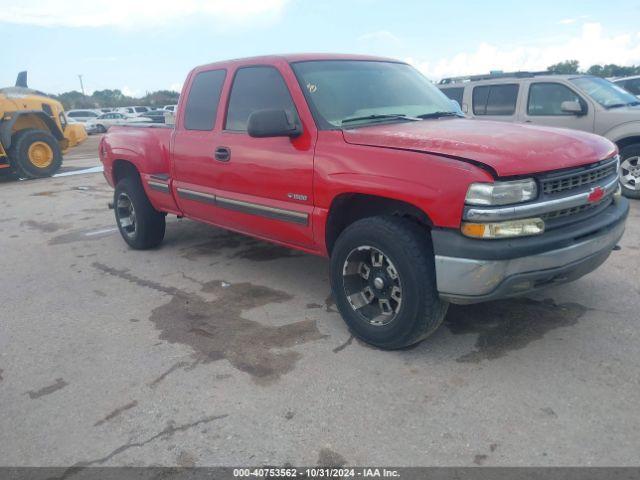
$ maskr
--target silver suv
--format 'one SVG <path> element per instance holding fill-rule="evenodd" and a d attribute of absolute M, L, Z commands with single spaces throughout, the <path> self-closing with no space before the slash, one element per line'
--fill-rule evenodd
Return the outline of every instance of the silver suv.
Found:
<path fill-rule="evenodd" d="M 622 88 L 602 78 L 584 75 L 554 75 L 547 73 L 516 72 L 511 74 L 504 73 L 482 76 L 460 77 L 444 79 L 437 85 L 449 98 L 459 103 L 465 115 L 477 118 L 576 129 L 601 135 L 617 144 L 621 157 L 620 180 L 624 196 L 640 199 L 640 100 Z"/>

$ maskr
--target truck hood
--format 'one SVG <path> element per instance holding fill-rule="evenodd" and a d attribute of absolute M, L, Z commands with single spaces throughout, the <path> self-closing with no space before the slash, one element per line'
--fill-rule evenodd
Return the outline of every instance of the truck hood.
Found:
<path fill-rule="evenodd" d="M 439 119 L 378 125 L 342 130 L 346 143 L 429 153 L 480 163 L 492 168 L 500 177 L 529 174 L 584 165 L 605 159 L 615 153 L 615 145 L 602 137 L 579 131 L 473 119 L 443 118 Z"/>

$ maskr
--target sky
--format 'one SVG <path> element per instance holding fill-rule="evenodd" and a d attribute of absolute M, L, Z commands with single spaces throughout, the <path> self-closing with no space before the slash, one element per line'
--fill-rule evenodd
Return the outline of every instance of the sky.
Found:
<path fill-rule="evenodd" d="M 80 88 L 78 75 L 82 74 L 86 93 L 107 88 L 122 90 L 125 94 L 137 96 L 159 89 L 179 90 L 189 70 L 198 65 L 226 59 L 266 54 L 309 52 L 354 53 L 381 55 L 408 61 L 434 81 L 446 76 L 487 73 L 492 70 L 539 70 L 559 61 L 576 58 L 584 69 L 595 63 L 640 64 L 640 0 L 519 1 L 346 0 L 0 0 L 0 35 L 3 40 L 0 86 L 13 85 L 18 71 L 28 70 L 30 87 L 55 94 Z"/>

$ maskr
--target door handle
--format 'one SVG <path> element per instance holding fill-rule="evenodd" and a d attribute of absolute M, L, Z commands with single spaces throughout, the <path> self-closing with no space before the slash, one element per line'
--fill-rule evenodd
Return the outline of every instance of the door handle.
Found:
<path fill-rule="evenodd" d="M 215 150 L 214 156 L 216 160 L 223 162 L 227 162 L 230 160 L 231 152 L 229 148 L 227 147 L 217 147 Z"/>

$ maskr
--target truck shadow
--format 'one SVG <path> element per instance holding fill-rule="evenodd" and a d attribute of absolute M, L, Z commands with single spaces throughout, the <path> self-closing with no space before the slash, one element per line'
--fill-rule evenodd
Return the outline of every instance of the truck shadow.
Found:
<path fill-rule="evenodd" d="M 474 350 L 456 359 L 458 362 L 473 363 L 500 358 L 511 351 L 524 348 L 530 343 L 543 337 L 548 332 L 557 328 L 573 326 L 589 309 L 577 303 L 555 303 L 552 299 L 538 300 L 524 297 L 508 299 L 467 306 L 451 304 L 441 329 L 446 328 L 454 337 L 446 336 L 441 332 L 410 349 L 430 351 L 434 349 L 434 342 L 439 342 L 439 347 L 445 348 L 441 342 L 450 343 L 457 335 L 477 334 Z M 267 268 L 274 285 L 290 283 L 292 275 L 300 277 L 292 279 L 296 285 L 308 285 L 312 278 L 323 283 L 326 292 L 330 292 L 330 286 L 327 278 L 328 260 L 312 256 L 239 234 L 189 221 L 183 221 L 168 229 L 168 243 L 178 250 L 179 254 L 186 259 L 201 262 L 220 257 L 267 263 L 261 268 Z M 340 319 L 329 294 L 313 300 L 307 307 L 325 310 L 325 315 Z M 305 256 L 304 268 L 292 269 L 277 260 Z M 370 347 L 360 342 L 354 342 L 360 346 Z"/>

